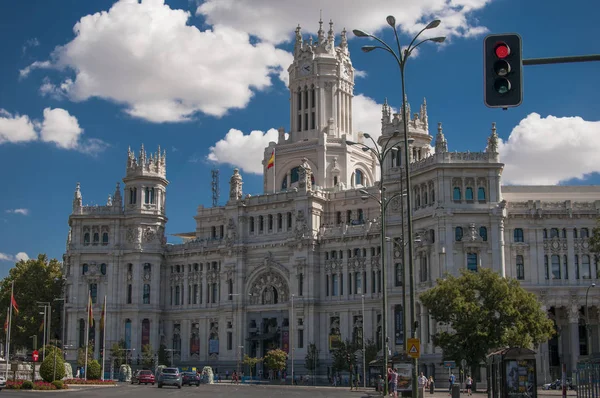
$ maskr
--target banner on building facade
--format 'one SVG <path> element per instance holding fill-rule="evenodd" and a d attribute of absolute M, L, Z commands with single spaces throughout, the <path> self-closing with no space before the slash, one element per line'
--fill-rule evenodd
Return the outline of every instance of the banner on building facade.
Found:
<path fill-rule="evenodd" d="M 341 335 L 337 334 L 330 334 L 329 337 L 329 350 L 331 351 L 337 349 L 338 349 L 341 343 Z"/>
<path fill-rule="evenodd" d="M 282 348 L 284 352 L 289 353 L 289 331 L 283 331 L 282 334 Z"/>
<path fill-rule="evenodd" d="M 209 354 L 218 354 L 219 352 L 219 340 L 217 339 L 210 339 L 209 342 Z"/>
<path fill-rule="evenodd" d="M 404 321 L 404 313 L 401 305 L 396 305 L 394 308 L 395 330 L 395 344 L 403 346 L 404 344 L 404 333 L 403 329 Z"/>

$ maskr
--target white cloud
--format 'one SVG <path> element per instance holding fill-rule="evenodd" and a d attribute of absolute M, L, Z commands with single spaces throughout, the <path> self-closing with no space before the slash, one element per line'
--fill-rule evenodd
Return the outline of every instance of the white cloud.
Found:
<path fill-rule="evenodd" d="M 437 18 L 443 21 L 438 28 L 425 32 L 423 37 L 442 36 L 470 37 L 484 33 L 488 29 L 477 25 L 477 20 L 472 17 L 472 13 L 484 8 L 491 0 L 375 0 L 368 1 L 360 0 L 329 0 L 325 2 L 321 0 L 280 0 L 276 2 L 272 0 L 207 0 L 197 8 L 197 14 L 205 16 L 209 24 L 234 26 L 266 41 L 274 43 L 280 43 L 291 39 L 293 35 L 292 27 L 300 24 L 305 34 L 315 34 L 318 28 L 319 9 L 325 18 L 324 31 L 329 31 L 328 20 L 333 18 L 338 34 L 344 26 L 349 32 L 357 28 L 374 33 L 384 28 L 389 28 L 386 22 L 386 15 L 395 15 L 398 24 L 406 32 L 414 34 L 421 30 L 429 21 Z"/>
<path fill-rule="evenodd" d="M 35 62 L 21 71 L 21 76 L 26 76 L 34 69 L 51 67 L 73 71 L 76 77 L 66 80 L 57 86 L 47 82 L 41 88 L 42 93 L 54 95 L 61 91 L 72 100 L 82 101 L 95 96 L 123 104 L 130 115 L 153 122 L 179 122 L 189 120 L 198 112 L 219 117 L 231 109 L 244 108 L 257 90 L 263 90 L 271 86 L 273 74 L 285 79 L 287 66 L 292 62 L 292 55 L 267 43 L 252 43 L 249 35 L 233 26 L 215 25 L 212 29 L 202 31 L 189 24 L 190 12 L 172 9 L 161 0 L 124 0 L 114 3 L 110 10 L 82 17 L 74 28 L 75 38 L 63 46 L 57 47 L 51 57 L 52 61 Z"/>
<path fill-rule="evenodd" d="M 0 254 L 0 261 L 14 262 L 21 261 L 25 261 L 29 260 L 29 256 L 24 252 L 20 252 L 15 255 L 14 256 L 9 254 L 1 253 Z"/>
<path fill-rule="evenodd" d="M 16 209 L 10 209 L 6 210 L 6 213 L 12 214 L 16 214 L 25 215 L 25 216 L 29 215 L 29 209 L 22 208 L 18 208 Z"/>
<path fill-rule="evenodd" d="M 108 144 L 99 139 L 92 138 L 86 139 L 82 138 L 83 130 L 79 125 L 77 118 L 69 114 L 67 110 L 60 108 L 45 108 L 43 112 L 43 119 L 41 122 L 33 121 L 27 116 L 13 115 L 4 109 L 0 109 L 0 144 L 9 143 L 27 142 L 40 140 L 44 142 L 52 142 L 62 149 L 73 150 L 92 155 L 98 154 L 107 148 Z"/>
<path fill-rule="evenodd" d="M 69 114 L 69 112 L 60 108 L 50 109 L 52 108 L 45 108 L 43 112 L 44 118 L 40 132 L 41 140 L 45 142 L 53 142 L 59 147 L 65 149 L 73 149 L 77 147 L 80 136 L 83 132 L 79 125 L 77 118 Z"/>
<path fill-rule="evenodd" d="M 263 174 L 263 168 L 262 161 L 264 157 L 264 150 L 271 141 L 277 142 L 278 138 L 278 131 L 272 128 L 265 133 L 261 131 L 253 131 L 246 136 L 242 131 L 235 129 L 230 129 L 224 138 L 217 142 L 214 146 L 209 148 L 210 153 L 207 157 L 208 160 L 219 163 L 226 163 L 237 167 L 246 172 L 256 174 Z"/>
<path fill-rule="evenodd" d="M 356 135 L 360 132 L 367 133 L 372 136 L 376 140 L 381 134 L 382 103 L 381 105 L 374 100 L 359 93 L 358 95 L 354 96 L 352 102 L 352 111 L 353 131 Z"/>
<path fill-rule="evenodd" d="M 31 48 L 38 47 L 40 44 L 38 39 L 36 38 L 31 38 L 33 39 L 28 39 L 23 46 L 22 49 L 23 54 L 25 54 L 29 48 Z"/>
<path fill-rule="evenodd" d="M 534 185 L 554 185 L 573 178 L 582 179 L 594 172 L 600 172 L 600 164 L 597 160 L 597 155 L 600 151 L 600 121 L 586 121 L 579 117 L 557 117 L 549 115 L 543 119 L 538 113 L 531 113 L 513 129 L 507 141 L 500 143 L 499 148 L 501 160 L 505 165 L 503 173 L 503 182 L 511 184 Z"/>
<path fill-rule="evenodd" d="M 11 114 L 7 111 L 3 109 L 0 109 L 0 144 L 7 142 L 12 143 L 34 141 L 38 139 L 34 124 L 26 115 Z"/>

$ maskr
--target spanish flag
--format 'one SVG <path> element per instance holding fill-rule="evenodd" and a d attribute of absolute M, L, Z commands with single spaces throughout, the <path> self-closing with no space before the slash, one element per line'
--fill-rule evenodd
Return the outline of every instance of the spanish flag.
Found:
<path fill-rule="evenodd" d="M 275 150 L 273 150 L 268 162 L 267 166 L 267 170 L 274 166 L 275 160 Z"/>
<path fill-rule="evenodd" d="M 106 303 L 106 295 L 104 298 L 104 302 L 102 308 L 101 316 L 100 321 L 100 328 L 103 332 L 104 331 L 105 321 Z"/>
<path fill-rule="evenodd" d="M 11 303 L 16 314 L 18 314 L 19 313 L 18 306 L 13 293 L 11 293 Z"/>
<path fill-rule="evenodd" d="M 91 291 L 89 292 L 88 309 L 88 323 L 89 327 L 93 327 L 94 323 L 93 312 L 92 304 Z"/>

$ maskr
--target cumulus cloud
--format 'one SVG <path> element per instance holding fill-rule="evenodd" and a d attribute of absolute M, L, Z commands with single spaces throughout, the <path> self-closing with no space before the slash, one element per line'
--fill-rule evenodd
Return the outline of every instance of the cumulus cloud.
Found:
<path fill-rule="evenodd" d="M 28 76 L 33 70 L 51 67 L 73 72 L 74 78 L 65 80 L 59 84 L 45 82 L 41 89 L 42 93 L 56 96 L 62 93 L 72 100 L 81 101 L 94 97 L 104 98 L 124 105 L 128 114 L 152 122 L 178 122 L 190 120 L 197 111 L 220 118 L 231 109 L 244 108 L 255 92 L 271 87 L 273 75 L 285 80 L 287 74 L 286 69 L 293 59 L 290 54 L 268 43 L 252 41 L 249 34 L 233 26 L 218 24 L 204 31 L 188 24 L 191 14 L 183 10 L 172 9 L 161 0 L 123 0 L 115 3 L 109 10 L 82 17 L 74 27 L 75 38 L 63 46 L 57 47 L 51 57 L 51 61 L 37 61 L 20 71 L 22 77 Z"/>
<path fill-rule="evenodd" d="M 6 213 L 12 214 L 16 214 L 25 215 L 25 216 L 29 215 L 29 209 L 22 208 L 18 208 L 16 209 L 10 209 L 6 210 Z"/>
<path fill-rule="evenodd" d="M 253 131 L 246 135 L 241 131 L 231 128 L 225 137 L 209 148 L 210 154 L 206 157 L 210 161 L 218 163 L 226 163 L 234 166 L 245 172 L 256 174 L 262 174 L 263 170 L 262 160 L 263 160 L 265 147 L 267 147 L 269 142 L 278 140 L 278 132 L 275 128 L 270 129 L 266 132 L 258 131 Z"/>
<path fill-rule="evenodd" d="M 14 115 L 3 109 L 0 109 L 0 144 L 7 143 L 15 143 L 32 141 L 37 140 L 38 137 L 33 123 L 28 116 L 15 114 Z"/>
<path fill-rule="evenodd" d="M 360 132 L 367 133 L 377 140 L 381 133 L 382 104 L 378 103 L 373 99 L 362 94 L 354 95 L 352 102 L 352 110 L 353 132 L 356 133 Z"/>
<path fill-rule="evenodd" d="M 0 144 L 7 143 L 14 143 L 35 141 L 39 140 L 53 143 L 58 147 L 62 149 L 75 150 L 84 153 L 94 155 L 106 149 L 108 144 L 99 139 L 92 138 L 86 139 L 82 138 L 83 130 L 79 125 L 77 118 L 71 115 L 67 110 L 60 108 L 45 108 L 43 112 L 43 119 L 41 122 L 33 121 L 27 116 L 13 115 L 4 109 L 0 109 Z"/>
<path fill-rule="evenodd" d="M 510 184 L 529 185 L 554 185 L 574 178 L 582 179 L 594 172 L 600 172 L 600 165 L 597 161 L 597 155 L 600 151 L 600 137 L 598 133 L 600 129 L 600 121 L 587 121 L 579 117 L 557 117 L 550 115 L 545 118 L 536 113 L 531 113 L 513 129 L 507 141 L 500 142 L 499 149 L 501 160 L 505 165 L 503 173 L 503 182 Z"/>
<path fill-rule="evenodd" d="M 25 261 L 29 260 L 29 256 L 24 252 L 20 252 L 15 255 L 14 256 L 9 254 L 1 253 L 0 254 L 0 261 L 6 261 L 10 262 Z"/>
<path fill-rule="evenodd" d="M 424 36 L 471 37 L 485 33 L 488 29 L 478 25 L 478 20 L 472 16 L 475 12 L 484 8 L 491 0 L 461 0 L 457 1 L 437 0 L 373 0 L 366 2 L 362 0 L 305 0 L 301 2 L 294 0 L 280 0 L 276 2 L 269 0 L 207 0 L 197 7 L 196 13 L 205 17 L 210 24 L 234 26 L 271 43 L 279 43 L 292 39 L 293 33 L 290 28 L 300 23 L 304 33 L 315 34 L 318 29 L 318 19 L 317 10 L 321 10 L 327 22 L 329 18 L 333 18 L 338 32 L 344 27 L 349 31 L 356 28 L 375 33 L 388 26 L 385 19 L 387 15 L 394 15 L 402 30 L 410 34 L 414 34 L 421 30 L 429 21 L 437 18 L 442 20 L 442 24 L 436 29 L 424 32 Z M 324 30 L 328 31 L 329 27 L 325 23 Z"/>

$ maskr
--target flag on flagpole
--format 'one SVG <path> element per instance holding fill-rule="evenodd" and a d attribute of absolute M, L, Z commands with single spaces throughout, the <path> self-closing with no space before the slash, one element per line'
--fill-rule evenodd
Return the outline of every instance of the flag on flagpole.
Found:
<path fill-rule="evenodd" d="M 104 332 L 105 320 L 106 302 L 106 295 L 104 298 L 104 302 L 102 308 L 100 322 L 100 328 L 102 332 Z"/>
<path fill-rule="evenodd" d="M 14 293 L 12 291 L 11 294 L 11 303 L 14 310 L 17 315 L 19 311 L 17 303 L 14 297 Z"/>
<path fill-rule="evenodd" d="M 93 311 L 92 305 L 92 302 L 91 291 L 89 292 L 88 311 L 88 324 L 91 328 L 94 324 Z"/>
<path fill-rule="evenodd" d="M 271 168 L 272 167 L 274 167 L 275 163 L 275 150 L 273 149 L 272 153 L 269 159 L 267 166 L 267 170 Z"/>

